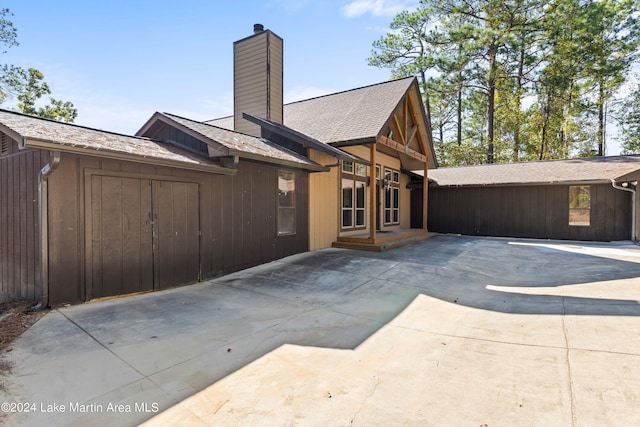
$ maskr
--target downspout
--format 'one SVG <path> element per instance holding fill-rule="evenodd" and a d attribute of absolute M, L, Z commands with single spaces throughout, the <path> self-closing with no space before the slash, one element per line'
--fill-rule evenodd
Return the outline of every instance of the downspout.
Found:
<path fill-rule="evenodd" d="M 630 185 L 626 182 L 621 185 L 617 184 L 614 179 L 611 179 L 611 183 L 613 188 L 624 191 L 631 192 L 632 194 L 632 220 L 631 235 L 631 239 L 636 245 L 640 244 L 636 238 L 636 190 L 631 188 L 626 187 Z M 625 183 L 627 186 L 624 186 Z"/>
<path fill-rule="evenodd" d="M 337 163 L 333 164 L 323 165 L 324 167 L 328 167 L 328 168 L 340 166 L 342 163 L 342 159 L 338 159 Z"/>
<path fill-rule="evenodd" d="M 40 227 L 39 228 L 39 234 L 41 261 L 41 290 L 42 294 L 40 303 L 34 308 L 38 309 L 48 307 L 49 303 L 49 270 L 48 235 L 48 177 L 58 168 L 61 159 L 61 155 L 60 151 L 51 151 L 51 156 L 49 162 L 40 170 L 38 184 L 38 203 Z"/>

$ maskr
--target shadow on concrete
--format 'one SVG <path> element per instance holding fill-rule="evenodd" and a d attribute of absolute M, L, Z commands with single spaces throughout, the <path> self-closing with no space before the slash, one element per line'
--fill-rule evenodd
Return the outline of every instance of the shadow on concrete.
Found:
<path fill-rule="evenodd" d="M 429 240 L 383 253 L 375 253 L 333 249 L 301 254 L 204 283 L 166 291 L 65 308 L 44 318 L 47 324 L 38 324 L 26 333 L 11 358 L 25 360 L 39 372 L 57 371 L 64 382 L 64 401 L 103 403 L 133 399 L 159 402 L 163 410 L 213 384 L 285 344 L 354 350 L 401 313 L 421 295 L 472 308 L 513 314 L 640 316 L 638 300 L 624 298 L 624 289 L 616 288 L 620 296 L 610 299 L 617 280 L 640 278 L 640 251 L 628 246 L 618 246 L 621 261 L 596 255 L 603 246 L 596 245 L 592 255 L 569 251 L 582 249 L 574 244 L 500 239 L 438 236 Z M 105 414 L 103 419 L 96 414 L 73 414 L 72 422 L 138 423 L 155 415 L 140 413 L 122 417 Z M 32 385 L 22 384 L 22 392 L 29 401 L 53 401 L 50 388 L 38 386 L 37 377 Z M 74 360 L 81 368 L 60 365 L 66 360 Z M 21 372 L 19 366 L 16 375 L 35 375 L 27 367 Z M 110 377 L 100 379 L 107 365 Z M 53 416 L 45 421 L 61 420 Z"/>

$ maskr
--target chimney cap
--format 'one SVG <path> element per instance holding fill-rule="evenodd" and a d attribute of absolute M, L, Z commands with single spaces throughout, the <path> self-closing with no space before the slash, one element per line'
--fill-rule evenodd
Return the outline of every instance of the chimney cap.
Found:
<path fill-rule="evenodd" d="M 255 24 L 254 25 L 254 34 L 257 34 L 264 31 L 264 26 L 261 24 L 257 23 Z"/>

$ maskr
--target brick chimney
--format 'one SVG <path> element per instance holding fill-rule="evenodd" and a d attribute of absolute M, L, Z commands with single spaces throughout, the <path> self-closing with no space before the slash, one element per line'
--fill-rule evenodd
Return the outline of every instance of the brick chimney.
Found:
<path fill-rule="evenodd" d="M 283 120 L 283 39 L 269 30 L 265 30 L 262 24 L 254 24 L 254 34 L 238 41 L 234 42 L 234 130 L 259 137 L 261 133 L 260 127 L 242 118 L 242 113 L 247 113 L 254 116 L 282 124 Z"/>

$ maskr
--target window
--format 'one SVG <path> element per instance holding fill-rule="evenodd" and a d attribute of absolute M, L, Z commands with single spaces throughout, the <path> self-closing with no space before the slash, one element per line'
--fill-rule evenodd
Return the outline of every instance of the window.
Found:
<path fill-rule="evenodd" d="M 278 201 L 277 224 L 277 235 L 292 235 L 296 233 L 296 220 L 295 197 L 295 175 L 293 172 L 279 171 L 278 178 Z"/>
<path fill-rule="evenodd" d="M 569 226 L 590 226 L 590 186 L 569 186 Z"/>
<path fill-rule="evenodd" d="M 384 225 L 394 225 L 399 224 L 399 199 L 400 187 L 399 189 L 400 176 L 399 172 L 385 167 L 384 172 Z"/>
<path fill-rule="evenodd" d="M 341 188 L 341 225 L 342 229 L 364 228 L 366 225 L 366 180 L 367 172 L 366 165 L 355 163 L 348 161 L 343 161 L 342 169 Z"/>

